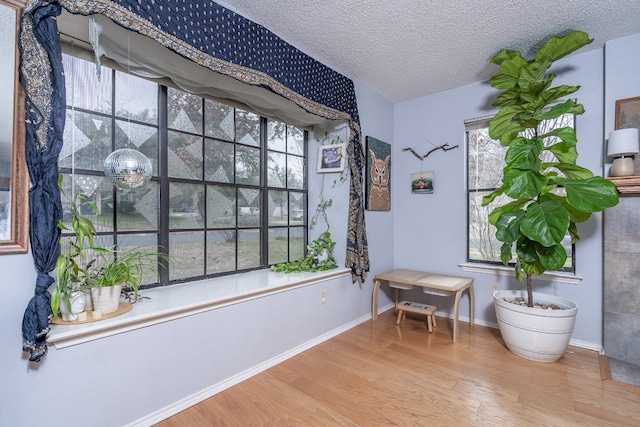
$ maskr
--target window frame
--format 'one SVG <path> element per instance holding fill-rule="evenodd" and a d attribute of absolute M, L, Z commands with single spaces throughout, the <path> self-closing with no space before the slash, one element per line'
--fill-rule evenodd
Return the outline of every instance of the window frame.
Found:
<path fill-rule="evenodd" d="M 471 119 L 465 120 L 466 166 L 466 210 L 467 216 L 466 261 L 467 265 L 472 264 L 492 266 L 505 266 L 500 260 L 482 259 L 471 258 L 471 253 L 472 250 L 471 239 L 472 234 L 471 229 L 472 217 L 471 213 L 472 203 L 472 194 L 482 192 L 489 194 L 498 187 L 476 188 L 471 186 L 471 173 L 470 168 L 471 158 L 470 154 L 471 146 L 469 132 L 486 129 L 487 137 L 499 146 L 499 142 L 488 137 L 489 122 L 495 116 L 493 115 Z M 555 271 L 555 273 L 566 274 L 576 274 L 576 258 L 575 243 L 571 243 L 571 252 L 568 257 L 569 265 Z M 576 116 L 571 113 L 573 129 L 576 129 Z M 500 166 L 500 170 L 503 170 L 505 165 L 504 157 L 501 157 Z M 515 267 L 515 262 L 509 262 L 508 267 Z M 488 217 L 484 217 L 487 225 L 494 228 L 488 224 Z M 502 178 L 502 172 L 500 178 L 500 183 Z M 494 237 L 495 233 L 491 235 Z"/>
<path fill-rule="evenodd" d="M 203 275 L 184 277 L 170 278 L 171 261 L 159 260 L 159 280 L 154 283 L 146 283 L 140 288 L 150 288 L 236 274 L 254 270 L 266 269 L 282 260 L 269 261 L 269 234 L 271 229 L 286 229 L 287 261 L 292 259 L 291 238 L 303 240 L 298 245 L 304 254 L 308 239 L 308 211 L 309 184 L 308 153 L 309 131 L 276 120 L 284 126 L 284 147 L 285 163 L 293 156 L 302 160 L 302 188 L 291 188 L 286 178 L 283 187 L 269 186 L 268 173 L 269 152 L 281 152 L 268 147 L 268 118 L 256 114 L 259 118 L 259 145 L 254 148 L 260 149 L 259 184 L 251 185 L 237 182 L 235 153 L 238 146 L 245 146 L 236 139 L 237 110 L 250 112 L 198 94 L 202 104 L 202 129 L 200 134 L 183 132 L 187 135 L 201 138 L 202 150 L 202 175 L 196 180 L 169 176 L 169 133 L 176 130 L 169 127 L 169 106 L 168 95 L 170 88 L 189 93 L 166 83 L 136 76 L 118 67 L 102 67 L 102 77 L 111 79 L 111 105 L 108 113 L 76 107 L 72 97 L 71 105 L 67 105 L 67 111 L 78 112 L 111 120 L 110 151 L 116 150 L 117 139 L 115 131 L 116 121 L 127 120 L 134 124 L 150 125 L 116 114 L 117 73 L 129 74 L 154 83 L 158 91 L 157 123 L 153 125 L 157 130 L 157 167 L 149 181 L 157 186 L 158 220 L 157 229 L 146 229 L 118 230 L 118 189 L 111 185 L 111 194 L 113 205 L 112 230 L 98 230 L 97 236 L 113 236 L 113 243 L 117 245 L 119 236 L 137 234 L 156 235 L 157 251 L 171 255 L 170 234 L 185 231 L 202 233 L 203 254 L 197 267 L 202 269 Z M 235 236 L 234 270 L 207 273 L 207 257 L 208 233 L 217 230 L 203 218 L 201 227 L 193 229 L 171 228 L 169 218 L 170 210 L 170 183 L 187 183 L 203 186 L 204 216 L 206 217 L 207 191 L 209 187 L 222 185 L 235 189 L 235 222 L 232 228 Z M 230 184 L 206 180 L 205 151 L 207 140 L 223 141 L 233 144 L 234 158 L 234 178 Z M 233 140 L 225 140 L 208 136 L 205 130 L 206 125 L 205 98 L 234 109 Z M 256 189 L 261 192 L 259 220 L 257 226 L 243 227 L 239 223 L 240 208 L 238 204 L 238 193 L 240 188 Z M 239 269 L 239 231 L 256 228 L 260 236 L 258 265 Z M 287 203 L 286 224 L 270 225 L 269 210 L 269 191 L 285 191 Z M 59 166 L 59 174 L 68 176 L 83 175 L 105 178 L 103 170 L 78 168 L 74 159 L 71 167 Z M 298 193 L 304 213 L 293 225 L 289 215 L 292 209 L 289 205 L 292 193 Z M 302 132 L 301 153 L 289 152 L 288 136 L 290 127 Z M 83 54 L 76 54 L 72 51 L 63 53 L 75 60 L 87 61 Z M 295 229 L 300 230 L 294 238 L 291 231 Z M 71 233 L 62 232 L 63 238 Z M 75 83 L 74 76 L 70 76 L 71 81 Z M 72 186 L 78 185 L 73 181 Z M 296 251 L 295 258 L 299 256 Z"/>

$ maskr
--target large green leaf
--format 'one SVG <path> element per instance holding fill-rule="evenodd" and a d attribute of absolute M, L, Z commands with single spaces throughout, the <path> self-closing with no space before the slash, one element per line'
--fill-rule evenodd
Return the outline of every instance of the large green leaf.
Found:
<path fill-rule="evenodd" d="M 547 180 L 545 176 L 534 170 L 526 170 L 512 169 L 507 167 L 504 172 L 503 181 L 504 193 L 513 199 L 521 199 L 526 198 L 531 199 L 536 197 L 542 190 L 546 186 Z"/>
<path fill-rule="evenodd" d="M 493 139 L 500 139 L 507 129 L 512 120 L 516 114 L 522 112 L 522 107 L 509 106 L 501 109 L 491 120 L 489 124 L 489 136 Z"/>
<path fill-rule="evenodd" d="M 560 202 L 552 199 L 547 199 L 540 203 L 533 203 L 527 207 L 526 213 L 522 219 L 520 228 L 523 234 L 532 240 L 538 242 L 546 248 L 561 242 L 565 237 L 570 220 L 568 212 Z"/>
<path fill-rule="evenodd" d="M 511 251 L 512 246 L 512 242 L 506 242 L 502 244 L 501 249 L 501 255 L 500 255 L 502 263 L 506 266 L 508 266 L 509 262 L 513 259 L 512 249 Z"/>
<path fill-rule="evenodd" d="M 537 100 L 537 106 L 541 108 L 559 99 L 567 96 L 577 91 L 581 87 L 577 86 L 561 85 L 549 89 L 542 93 L 540 95 Z M 547 82 L 550 83 L 551 78 L 548 78 Z"/>
<path fill-rule="evenodd" d="M 497 231 L 496 232 L 496 238 L 500 241 L 506 243 L 515 242 L 520 236 L 520 222 L 525 213 L 523 210 L 517 210 L 515 211 L 503 213 L 499 218 L 496 224 Z"/>
<path fill-rule="evenodd" d="M 578 157 L 578 153 L 575 145 L 572 145 L 565 142 L 560 142 L 546 148 L 556 157 L 559 162 L 566 163 L 570 163 L 575 164 Z"/>
<path fill-rule="evenodd" d="M 516 88 L 511 89 L 507 90 L 500 94 L 492 104 L 494 107 L 501 108 L 511 105 L 516 105 L 520 104 L 520 90 Z"/>
<path fill-rule="evenodd" d="M 544 168 L 548 168 L 552 167 L 557 169 L 565 174 L 566 178 L 572 180 L 585 180 L 589 178 L 593 177 L 593 173 L 589 170 L 580 166 L 570 163 L 559 163 L 556 162 L 552 163 L 543 163 L 542 166 Z"/>
<path fill-rule="evenodd" d="M 499 196 L 503 194 L 504 192 L 502 187 L 499 187 L 488 195 L 482 197 L 482 206 L 486 206 L 491 203 Z"/>
<path fill-rule="evenodd" d="M 530 199 L 524 199 L 520 200 L 515 200 L 504 205 L 496 207 L 489 215 L 488 219 L 491 224 L 495 226 L 499 218 L 503 213 L 510 212 L 520 209 L 528 203 Z"/>
<path fill-rule="evenodd" d="M 570 221 L 574 223 L 580 223 L 586 221 L 591 217 L 592 213 L 579 210 L 569 204 L 565 197 L 552 193 L 547 193 L 543 198 L 550 198 L 556 200 L 562 204 L 569 213 Z"/>
<path fill-rule="evenodd" d="M 536 249 L 537 255 L 539 259 L 539 263 L 543 266 L 545 270 L 557 270 L 563 267 L 567 259 L 567 253 L 565 248 L 559 243 L 550 247 L 545 247 L 541 245 L 536 245 Z"/>
<path fill-rule="evenodd" d="M 531 263 L 537 261 L 537 254 L 535 248 L 535 242 L 529 239 L 525 236 L 521 236 L 516 244 L 516 253 L 519 259 L 523 262 Z"/>
<path fill-rule="evenodd" d="M 555 61 L 566 56 L 592 42 L 587 33 L 580 31 L 574 31 L 564 36 L 554 36 L 543 45 L 536 53 L 536 60 L 546 60 Z"/>
<path fill-rule="evenodd" d="M 553 107 L 535 116 L 537 120 L 543 121 L 544 120 L 550 120 L 555 119 L 565 114 L 572 113 L 577 114 L 581 114 L 585 111 L 581 104 L 576 104 L 574 100 L 570 99 L 562 103 L 554 105 Z"/>
<path fill-rule="evenodd" d="M 521 70 L 528 65 L 528 62 L 518 54 L 514 54 L 511 58 L 503 60 L 500 65 L 499 71 L 490 79 L 491 86 L 497 89 L 502 90 L 508 89 L 516 87 Z"/>
<path fill-rule="evenodd" d="M 563 180 L 562 182 L 566 190 L 568 203 L 577 209 L 586 212 L 600 212 L 607 208 L 612 207 L 618 204 L 619 199 L 617 190 L 614 184 L 610 181 L 598 176 L 595 176 L 585 180 Z"/>
<path fill-rule="evenodd" d="M 512 168 L 524 170 L 533 169 L 539 169 L 540 160 L 539 156 L 543 149 L 542 144 L 534 142 L 529 142 L 521 138 L 520 138 L 511 144 L 505 156 L 505 160 L 508 166 Z"/>
<path fill-rule="evenodd" d="M 561 127 L 563 128 L 558 128 L 539 136 L 542 138 L 545 138 L 555 136 L 561 139 L 565 143 L 569 146 L 575 146 L 577 143 L 577 138 L 576 133 L 574 128 L 570 127 Z"/>

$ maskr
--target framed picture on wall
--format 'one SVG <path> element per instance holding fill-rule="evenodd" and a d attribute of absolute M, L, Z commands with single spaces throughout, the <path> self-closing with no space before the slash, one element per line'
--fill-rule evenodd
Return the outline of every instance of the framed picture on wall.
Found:
<path fill-rule="evenodd" d="M 632 98 L 622 99 L 616 101 L 615 114 L 615 129 L 636 128 L 640 128 L 640 97 L 636 97 Z"/>
<path fill-rule="evenodd" d="M 322 173 L 341 172 L 345 169 L 346 151 L 346 144 L 331 144 L 329 145 L 323 145 L 319 147 L 317 172 Z"/>
<path fill-rule="evenodd" d="M 368 210 L 386 211 L 390 210 L 391 168 L 391 145 L 372 137 L 366 136 L 366 142 L 367 148 L 366 152 L 365 207 Z"/>
<path fill-rule="evenodd" d="M 434 190 L 433 182 L 434 176 L 434 172 L 423 172 L 411 174 L 411 192 L 414 194 L 433 194 Z"/>

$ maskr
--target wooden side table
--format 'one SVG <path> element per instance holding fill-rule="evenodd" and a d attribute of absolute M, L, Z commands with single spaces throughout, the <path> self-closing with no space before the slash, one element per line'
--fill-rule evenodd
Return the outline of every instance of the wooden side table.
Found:
<path fill-rule="evenodd" d="M 404 285 L 421 286 L 426 293 L 432 290 L 439 295 L 451 295 L 455 296 L 453 325 L 453 342 L 457 341 L 459 325 L 459 305 L 462 293 L 468 291 L 470 305 L 469 306 L 469 324 L 473 326 L 474 320 L 474 307 L 473 278 L 437 274 L 412 270 L 400 269 L 376 275 L 374 279 L 374 285 L 372 301 L 372 320 L 377 319 L 379 289 L 382 281 L 399 283 Z"/>

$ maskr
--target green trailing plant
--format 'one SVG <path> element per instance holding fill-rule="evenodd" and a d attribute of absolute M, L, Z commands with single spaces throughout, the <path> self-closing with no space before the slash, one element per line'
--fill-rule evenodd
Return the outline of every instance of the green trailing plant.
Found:
<path fill-rule="evenodd" d="M 168 262 L 168 258 L 166 254 L 154 251 L 150 251 L 143 247 L 138 247 L 123 251 L 116 246 L 109 248 L 94 246 L 95 237 L 97 233 L 95 227 L 90 219 L 81 215 L 81 206 L 88 206 L 94 213 L 99 214 L 98 207 L 82 194 L 77 195 L 73 198 L 68 196 L 62 189 L 62 175 L 57 183 L 61 194 L 68 202 L 71 208 L 71 228 L 67 227 L 61 219 L 57 225 L 61 230 L 74 232 L 68 242 L 61 240 L 62 251 L 57 260 L 55 270 L 56 284 L 52 291 L 51 303 L 52 313 L 57 314 L 61 300 L 71 310 L 70 294 L 76 291 L 84 291 L 91 288 L 109 286 L 114 286 L 121 284 L 134 292 L 133 302 L 137 300 L 139 287 L 146 274 L 157 274 L 157 264 L 159 259 Z"/>
<path fill-rule="evenodd" d="M 313 272 L 330 270 L 337 267 L 333 254 L 333 250 L 336 244 L 331 238 L 330 231 L 324 231 L 319 237 L 308 244 L 305 256 L 293 261 L 272 265 L 271 270 L 275 272 L 293 273 L 300 272 Z"/>
<path fill-rule="evenodd" d="M 549 270 L 559 270 L 565 263 L 568 255 L 561 242 L 569 234 L 573 243 L 579 239 L 576 224 L 587 220 L 593 212 L 598 212 L 618 204 L 618 193 L 613 183 L 577 165 L 576 132 L 571 126 L 542 133 L 539 126 L 543 121 L 556 119 L 564 114 L 584 114 L 584 107 L 572 99 L 559 100 L 578 91 L 579 86 L 564 85 L 552 87 L 555 75 L 546 72 L 554 62 L 592 42 L 586 32 L 574 31 L 566 35 L 551 38 L 538 50 L 533 59 L 526 60 L 519 51 L 503 50 L 490 60 L 499 66 L 499 70 L 490 80 L 491 87 L 502 91 L 493 104 L 499 111 L 490 122 L 488 135 L 507 148 L 501 186 L 483 199 L 483 207 L 506 195 L 508 202 L 495 208 L 489 215 L 489 222 L 497 228 L 496 238 L 502 242 L 501 261 L 506 265 L 512 261 L 515 246 L 515 276 L 521 283 L 525 275 L 529 305 L 533 306 L 531 277 Z"/>

